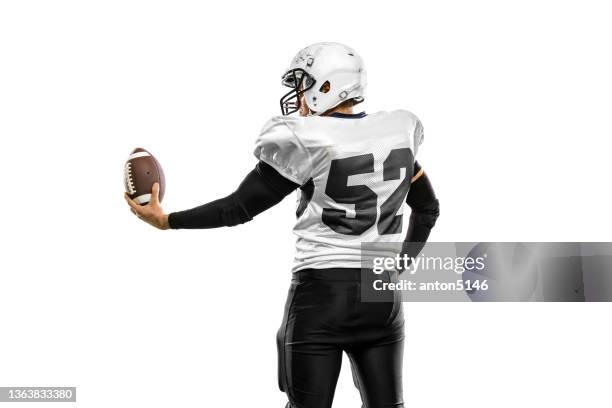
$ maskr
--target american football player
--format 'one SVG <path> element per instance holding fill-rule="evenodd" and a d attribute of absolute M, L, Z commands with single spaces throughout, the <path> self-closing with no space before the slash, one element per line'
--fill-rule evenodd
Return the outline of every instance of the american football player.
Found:
<path fill-rule="evenodd" d="M 397 295 L 390 303 L 361 302 L 361 242 L 426 242 L 439 214 L 439 205 L 428 177 L 415 159 L 423 139 L 423 126 L 415 115 L 405 110 L 354 113 L 354 108 L 365 99 L 366 73 L 362 59 L 352 48 L 338 43 L 318 43 L 305 48 L 296 55 L 282 78 L 282 84 L 291 89 L 280 100 L 282 116 L 274 117 L 265 124 L 256 142 L 254 154 L 258 162 L 233 194 L 189 210 L 165 214 L 157 198 L 158 186 L 154 184 L 152 202 L 142 207 L 125 196 L 131 209 L 139 218 L 160 229 L 214 228 L 242 224 L 281 201 L 284 197 L 297 190 L 298 198 L 294 231 L 297 237 L 292 279 L 282 324 L 277 336 L 280 389 L 289 397 L 287 407 L 304 408 L 322 408 L 331 406 L 344 351 L 349 356 L 356 385 L 359 389 L 364 406 L 369 408 L 402 407 L 402 364 L 404 321 L 401 300 Z M 408 230 L 402 235 L 402 206 L 405 201 L 411 209 Z M 397 279 L 396 275 L 388 274 L 390 280 Z"/>

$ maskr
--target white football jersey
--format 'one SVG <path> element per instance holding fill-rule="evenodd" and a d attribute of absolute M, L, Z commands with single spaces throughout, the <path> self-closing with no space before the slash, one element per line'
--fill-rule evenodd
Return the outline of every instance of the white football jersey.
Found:
<path fill-rule="evenodd" d="M 255 156 L 273 167 L 285 177 L 302 186 L 298 191 L 297 221 L 294 228 L 297 239 L 293 272 L 308 268 L 361 268 L 361 242 L 402 242 L 402 219 L 403 207 L 413 174 L 415 156 L 423 138 L 423 129 L 418 117 L 404 109 L 390 112 L 385 111 L 367 115 L 317 116 L 302 117 L 284 116 L 274 117 L 264 127 L 256 143 Z"/>

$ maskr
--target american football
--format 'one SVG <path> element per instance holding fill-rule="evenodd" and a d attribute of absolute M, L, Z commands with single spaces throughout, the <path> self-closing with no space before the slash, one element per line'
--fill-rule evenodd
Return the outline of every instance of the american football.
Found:
<path fill-rule="evenodd" d="M 135 148 L 130 154 L 124 168 L 124 179 L 125 189 L 130 198 L 140 205 L 145 205 L 150 201 L 151 197 L 152 187 L 155 182 L 159 182 L 159 202 L 163 200 L 165 189 L 165 177 L 161 166 L 155 157 L 149 152 L 142 148 Z"/>

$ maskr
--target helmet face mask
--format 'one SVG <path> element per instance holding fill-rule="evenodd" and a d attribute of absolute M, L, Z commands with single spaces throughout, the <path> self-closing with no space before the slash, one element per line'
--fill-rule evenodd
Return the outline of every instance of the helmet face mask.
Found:
<path fill-rule="evenodd" d="M 304 70 L 300 68 L 291 69 L 284 74 L 282 78 L 282 84 L 292 89 L 281 97 L 280 104 L 282 115 L 289 115 L 299 110 L 301 103 L 301 95 L 313 87 L 316 82 L 313 77 Z"/>
<path fill-rule="evenodd" d="M 307 115 L 323 115 L 342 103 L 351 100 L 356 104 L 363 101 L 367 82 L 365 68 L 361 57 L 351 48 L 345 45 L 337 43 L 326 42 L 311 45 L 301 50 L 294 58 L 289 68 L 282 77 L 282 84 L 292 89 L 282 97 L 280 101 L 282 115 L 287 115 L 299 111 L 303 104 L 307 107 Z M 305 116 L 306 112 L 302 110 L 301 114 Z"/>

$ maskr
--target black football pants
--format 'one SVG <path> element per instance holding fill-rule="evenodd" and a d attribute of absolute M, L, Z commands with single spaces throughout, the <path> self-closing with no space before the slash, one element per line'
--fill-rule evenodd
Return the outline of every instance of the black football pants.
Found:
<path fill-rule="evenodd" d="M 295 273 L 290 288 L 283 321 L 277 339 L 279 358 L 279 385 L 289 398 L 288 408 L 331 408 L 342 359 L 342 353 L 346 352 L 350 359 L 355 383 L 360 392 L 364 408 L 402 408 L 402 370 L 404 321 L 400 293 L 391 293 L 388 302 L 361 302 L 361 270 L 339 268 L 335 269 L 305 270 Z M 380 276 L 386 282 L 394 278 L 386 273 Z"/>

